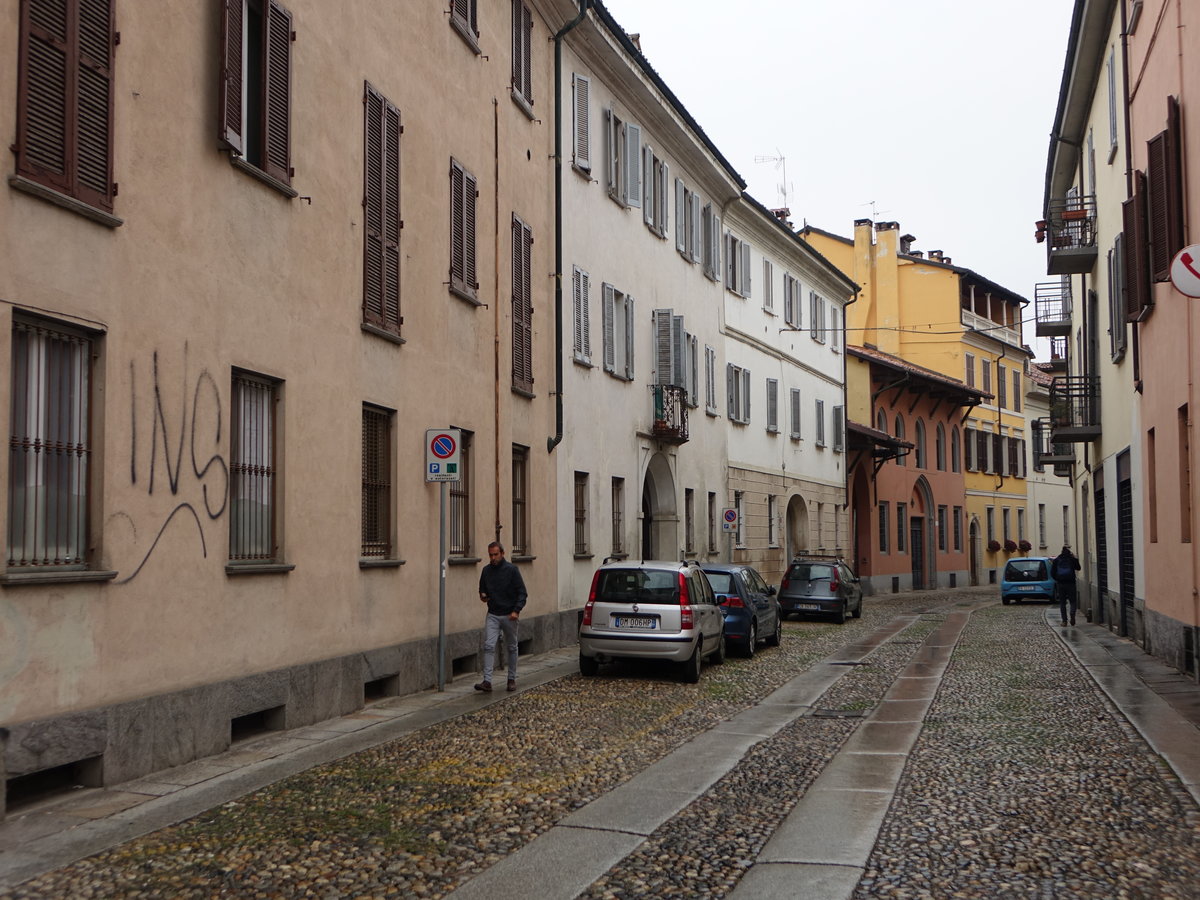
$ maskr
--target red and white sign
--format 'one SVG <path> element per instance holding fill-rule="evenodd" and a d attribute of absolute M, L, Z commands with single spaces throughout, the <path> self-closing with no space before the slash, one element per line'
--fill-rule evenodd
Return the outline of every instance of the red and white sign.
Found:
<path fill-rule="evenodd" d="M 1175 256 L 1170 269 L 1170 279 L 1177 290 L 1189 297 L 1200 298 L 1200 244 L 1194 244 L 1183 249 Z"/>

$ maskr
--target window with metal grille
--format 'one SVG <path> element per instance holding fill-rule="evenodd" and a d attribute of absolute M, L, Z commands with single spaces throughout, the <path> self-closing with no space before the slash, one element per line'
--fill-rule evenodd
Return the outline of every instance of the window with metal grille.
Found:
<path fill-rule="evenodd" d="M 625 523 L 624 507 L 625 503 L 625 482 L 623 478 L 614 477 L 611 482 L 612 536 L 611 546 L 613 555 L 622 555 L 625 551 L 624 533 Z"/>
<path fill-rule="evenodd" d="M 694 490 L 688 487 L 685 491 L 685 552 L 688 554 L 695 554 L 695 532 L 694 527 L 695 503 Z"/>
<path fill-rule="evenodd" d="M 275 462 L 276 411 L 279 382 L 246 372 L 235 371 L 232 380 L 232 421 L 230 464 L 230 535 L 229 558 L 233 562 L 272 561 L 278 559 L 275 516 L 276 510 L 277 473 Z"/>
<path fill-rule="evenodd" d="M 520 0 L 512 0 L 512 73 L 511 77 L 512 97 L 527 113 L 532 114 L 533 95 L 532 84 L 532 67 L 531 63 L 533 18 L 529 8 Z"/>
<path fill-rule="evenodd" d="M 476 178 L 452 157 L 450 169 L 451 228 L 449 285 L 452 292 L 470 301 L 476 301 L 478 289 L 476 266 L 476 210 L 477 188 Z"/>
<path fill-rule="evenodd" d="M 472 538 L 471 453 L 472 433 L 464 430 L 461 433 L 459 480 L 449 483 L 449 556 L 458 557 L 470 557 L 472 550 Z"/>
<path fill-rule="evenodd" d="M 716 496 L 715 492 L 709 492 L 707 500 L 707 548 L 710 553 L 715 552 L 716 548 Z"/>
<path fill-rule="evenodd" d="M 402 320 L 400 309 L 400 237 L 402 222 L 400 218 L 400 136 L 402 132 L 399 110 L 370 85 L 366 83 L 364 103 L 365 114 L 364 233 L 364 281 L 363 322 L 399 336 Z"/>
<path fill-rule="evenodd" d="M 512 384 L 515 390 L 525 393 L 532 393 L 534 381 L 532 359 L 532 308 L 531 261 L 533 238 L 531 228 L 514 214 L 512 221 Z"/>
<path fill-rule="evenodd" d="M 584 472 L 575 472 L 574 477 L 574 555 L 579 556 L 589 556 L 588 525 L 588 474 Z"/>
<path fill-rule="evenodd" d="M 90 424 L 92 340 L 84 334 L 70 329 L 16 319 L 13 324 L 8 517 L 8 567 L 84 568 L 86 564 L 91 445 Z"/>
<path fill-rule="evenodd" d="M 953 535 L 953 547 L 956 552 L 961 552 L 962 548 L 962 507 L 956 506 L 952 509 L 954 537 Z"/>
<path fill-rule="evenodd" d="M 767 501 L 768 509 L 767 513 L 768 519 L 768 547 L 778 547 L 778 527 L 777 498 L 773 495 L 768 495 Z"/>
<path fill-rule="evenodd" d="M 907 504 L 898 502 L 896 505 L 896 548 L 897 552 L 905 552 L 908 526 L 907 515 Z"/>
<path fill-rule="evenodd" d="M 18 68 L 16 175 L 109 213 L 113 208 L 112 150 L 113 92 L 115 37 L 112 0 L 28 0 L 20 4 Z"/>
<path fill-rule="evenodd" d="M 740 548 L 745 546 L 745 536 L 744 493 L 741 491 L 735 491 L 733 504 L 736 514 L 736 524 L 734 537 L 736 546 Z"/>
<path fill-rule="evenodd" d="M 938 505 L 937 511 L 938 549 L 944 553 L 947 549 L 947 507 L 944 505 Z"/>
<path fill-rule="evenodd" d="M 286 187 L 293 177 L 290 162 L 290 129 L 292 14 L 275 0 L 223 0 L 222 8 L 220 112 L 220 142 L 233 154 Z"/>
<path fill-rule="evenodd" d="M 531 556 L 528 494 L 529 486 L 529 448 L 519 445 L 512 445 L 512 530 L 509 542 L 511 555 L 516 556 Z"/>
<path fill-rule="evenodd" d="M 879 551 L 886 554 L 889 550 L 889 525 L 888 521 L 889 505 L 888 501 L 880 501 L 878 504 L 878 531 Z"/>
<path fill-rule="evenodd" d="M 387 559 L 392 557 L 391 476 L 391 428 L 394 415 L 392 411 L 364 404 L 362 411 L 362 512 L 361 557 L 368 559 Z"/>

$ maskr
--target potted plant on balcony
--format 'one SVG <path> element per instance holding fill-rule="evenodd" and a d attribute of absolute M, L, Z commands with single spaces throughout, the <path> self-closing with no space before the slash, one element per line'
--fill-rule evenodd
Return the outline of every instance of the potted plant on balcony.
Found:
<path fill-rule="evenodd" d="M 1004 542 L 1004 548 L 1005 552 L 1010 553 L 1017 552 L 1018 546 L 1016 542 L 1010 539 L 1006 539 Z"/>
<path fill-rule="evenodd" d="M 988 542 L 987 547 L 988 552 L 998 552 L 1001 548 L 1001 543 L 997 540 L 993 539 Z"/>
<path fill-rule="evenodd" d="M 1018 545 L 1020 550 L 1023 552 L 1029 552 L 1032 548 L 1031 542 L 1025 539 L 1020 540 Z"/>

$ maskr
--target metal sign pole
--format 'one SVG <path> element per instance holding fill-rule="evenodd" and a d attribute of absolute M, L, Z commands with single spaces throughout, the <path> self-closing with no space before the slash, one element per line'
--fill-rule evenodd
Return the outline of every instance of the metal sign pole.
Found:
<path fill-rule="evenodd" d="M 443 480 L 440 484 L 439 558 L 439 617 L 438 640 L 438 677 L 437 688 L 439 692 L 445 691 L 445 657 L 446 651 L 445 612 L 446 572 L 447 563 L 446 550 L 446 499 L 447 483 Z"/>

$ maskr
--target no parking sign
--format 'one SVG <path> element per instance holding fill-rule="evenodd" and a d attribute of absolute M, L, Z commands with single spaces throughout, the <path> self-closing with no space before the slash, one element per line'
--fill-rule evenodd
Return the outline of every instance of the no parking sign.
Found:
<path fill-rule="evenodd" d="M 426 464 L 425 478 L 426 482 L 450 482 L 459 480 L 461 461 L 461 430 L 452 428 L 426 430 Z"/>
<path fill-rule="evenodd" d="M 737 531 L 738 511 L 734 508 L 728 508 L 723 510 L 722 519 L 722 531 Z"/>

